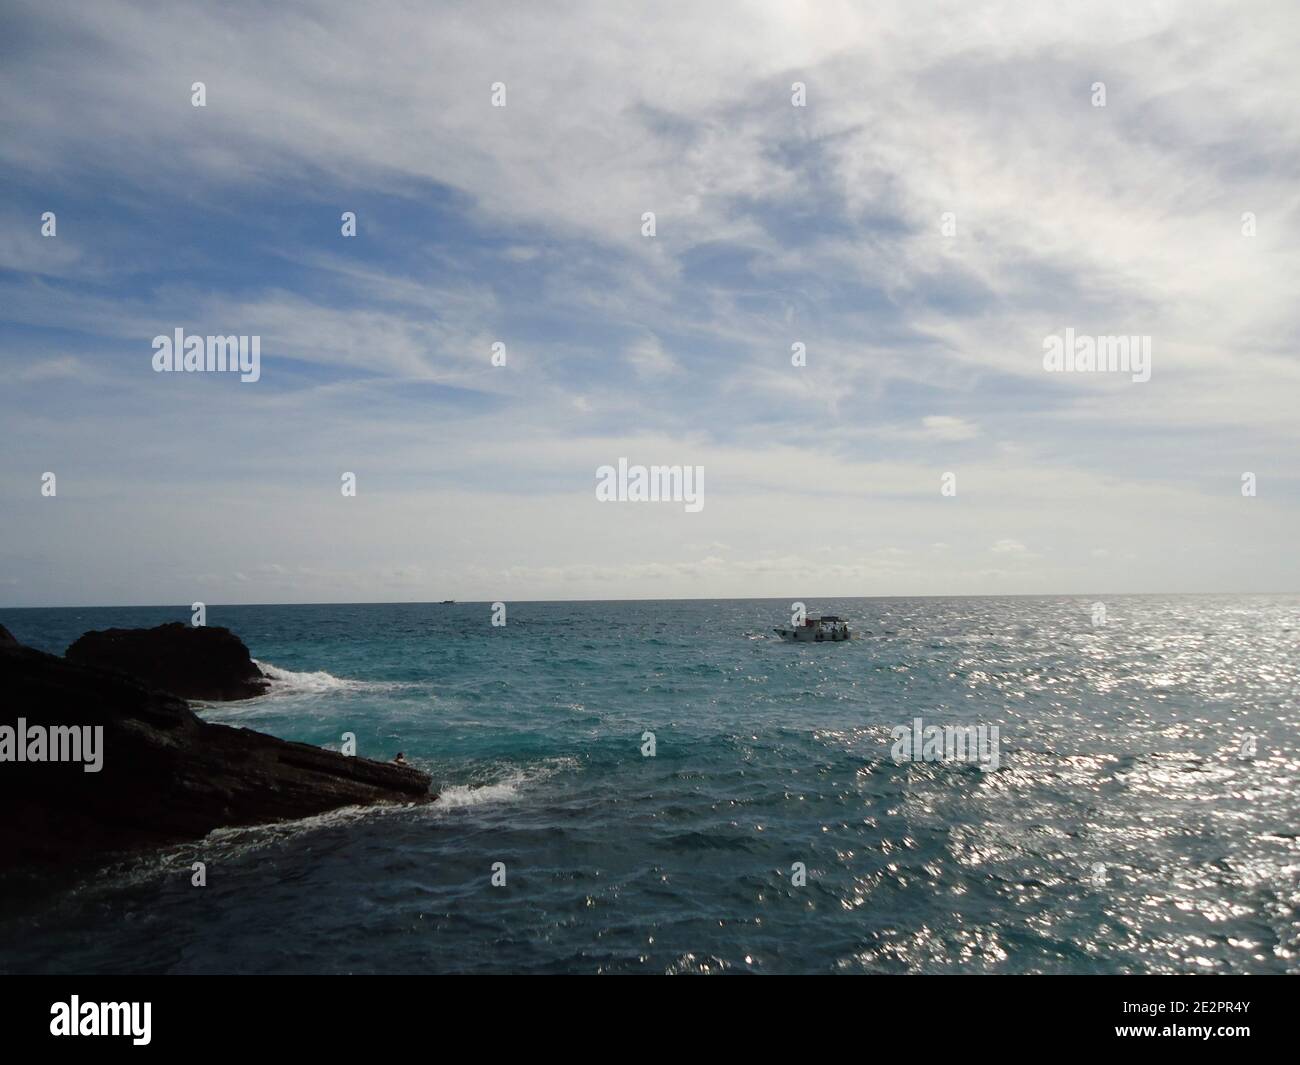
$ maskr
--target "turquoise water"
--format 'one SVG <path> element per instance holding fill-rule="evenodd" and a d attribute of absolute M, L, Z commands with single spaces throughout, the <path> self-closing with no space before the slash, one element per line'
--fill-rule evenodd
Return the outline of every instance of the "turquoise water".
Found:
<path fill-rule="evenodd" d="M 818 599 L 808 609 L 844 615 L 864 637 L 847 644 L 783 644 L 770 631 L 790 618 L 788 600 L 510 604 L 505 627 L 491 627 L 491 604 L 210 607 L 207 623 L 231 627 L 279 680 L 266 698 L 200 708 L 206 718 L 338 749 L 344 731 L 356 734 L 359 754 L 386 759 L 398 751 L 431 774 L 441 798 L 431 807 L 342 812 L 286 826 L 230 831 L 113 869 L 29 914 L 0 921 L 0 970 L 58 972 L 721 972 L 1300 972 L 1300 809 L 1296 651 L 1300 596 Z M 959 762 L 894 762 L 890 730 L 920 716 L 926 724 L 998 724 L 1001 762 L 996 772 Z M 0 622 L 26 643 L 59 653 L 85 629 L 190 620 L 181 608 L 0 610 Z M 194 860 L 207 862 L 208 887 L 189 885 Z M 1106 603 L 1106 624 L 1093 625 L 1092 603 Z M 641 754 L 644 732 L 655 734 L 655 757 Z M 505 886 L 491 884 L 496 862 L 505 863 Z"/>

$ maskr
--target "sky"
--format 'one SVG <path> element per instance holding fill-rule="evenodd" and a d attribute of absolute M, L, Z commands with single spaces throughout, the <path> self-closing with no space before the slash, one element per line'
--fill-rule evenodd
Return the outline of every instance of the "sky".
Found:
<path fill-rule="evenodd" d="M 1300 7 L 1287 3 L 467 3 L 4 3 L 0 32 L 0 606 L 390 601 L 1298 591 L 1300 384 Z M 155 372 L 153 338 L 186 334 L 260 336 L 260 376 Z M 703 467 L 705 504 L 598 500 L 597 469 L 618 463 Z M 1045 370 L 1045 337 L 1149 336 L 1151 376 Z"/>

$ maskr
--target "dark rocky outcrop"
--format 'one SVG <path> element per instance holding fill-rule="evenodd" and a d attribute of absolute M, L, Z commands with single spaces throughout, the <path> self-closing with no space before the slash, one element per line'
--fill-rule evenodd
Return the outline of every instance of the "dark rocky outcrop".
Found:
<path fill-rule="evenodd" d="M 53 874 L 74 872 L 122 853 L 200 839 L 213 829 L 301 818 L 348 805 L 431 800 L 429 776 L 413 768 L 372 761 L 201 720 L 183 700 L 123 674 L 37 651 L 0 637 L 0 728 L 15 729 L 21 717 L 30 726 L 103 726 L 101 771 L 85 773 L 83 762 L 0 762 L 0 895 L 29 895 Z"/>
<path fill-rule="evenodd" d="M 76 662 L 120 670 L 156 688 L 184 698 L 211 701 L 240 700 L 264 694 L 270 684 L 253 661 L 246 646 L 233 632 L 223 627 L 192 627 L 177 622 L 146 629 L 111 629 L 85 633 L 67 649 L 67 658 Z"/>

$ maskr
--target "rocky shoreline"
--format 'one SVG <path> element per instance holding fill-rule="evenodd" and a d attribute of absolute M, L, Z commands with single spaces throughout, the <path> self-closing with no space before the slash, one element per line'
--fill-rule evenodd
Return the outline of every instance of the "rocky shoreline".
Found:
<path fill-rule="evenodd" d="M 431 802 L 430 777 L 412 767 L 374 761 L 201 720 L 175 687 L 195 698 L 246 698 L 265 691 L 266 684 L 239 638 L 225 629 L 191 628 L 177 624 L 142 630 L 111 630 L 81 636 L 63 658 L 25 647 L 0 628 L 0 896 L 24 895 L 40 889 L 54 876 L 79 872 L 131 853 L 201 839 L 212 830 L 297 819 L 352 805 Z"/>

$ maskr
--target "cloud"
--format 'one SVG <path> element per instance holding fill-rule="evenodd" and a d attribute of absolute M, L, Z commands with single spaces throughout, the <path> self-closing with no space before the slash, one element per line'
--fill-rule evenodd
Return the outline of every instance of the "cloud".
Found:
<path fill-rule="evenodd" d="M 513 592 L 642 594 L 662 578 L 685 594 L 755 594 L 794 582 L 931 591 L 1126 587 L 1288 586 L 1300 578 L 1285 532 L 1297 522 L 1295 389 L 1299 386 L 1295 175 L 1300 131 L 1288 4 L 1256 4 L 1246 30 L 1233 8 L 1106 3 L 1042 12 L 1011 3 L 939 3 L 921 26 L 911 4 L 669 4 L 636 12 L 613 5 L 443 5 L 434 14 L 399 3 L 296 6 L 46 2 L 12 6 L 0 94 L 24 102 L 0 119 L 6 206 L 0 217 L 0 418 L 23 452 L 0 467 L 6 499 L 26 499 L 30 466 L 68 470 L 69 493 L 129 539 L 138 525 L 108 499 L 151 513 L 161 543 L 190 545 L 186 571 L 271 578 L 181 511 L 258 497 L 258 534 L 275 544 L 300 599 L 356 591 L 328 561 L 324 531 L 349 520 L 313 494 L 359 466 L 364 513 L 397 527 L 356 532 L 354 572 L 390 587 L 393 572 L 429 582 L 517 574 Z M 0 570 L 35 596 L 121 595 L 107 568 L 140 573 L 127 556 L 51 524 L 61 512 L 15 506 Z M 710 503 L 694 527 L 645 511 L 587 512 L 593 466 L 633 452 L 637 460 L 706 464 Z M 263 336 L 263 382 L 246 388 L 148 374 L 149 338 L 176 327 Z M 1153 337 L 1152 381 L 1042 372 L 1042 337 L 1062 329 Z M 479 527 L 465 545 L 402 532 L 469 520 L 446 510 L 450 494 Z M 791 542 L 813 521 L 829 531 L 832 560 Z M 139 575 L 144 599 L 189 593 L 150 570 Z M 1243 469 L 1260 473 L 1261 497 L 1246 511 L 1236 485 Z M 1088 512 L 1092 528 L 1060 532 L 1059 511 Z M 59 213 L 59 236 L 38 236 L 45 209 Z M 340 236 L 342 210 L 358 212 L 358 237 Z M 208 107 L 190 107 L 192 81 L 206 81 Z M 938 494 L 945 470 L 958 473 L 959 496 Z M 492 108 L 489 85 L 508 85 L 508 106 Z M 807 107 L 790 106 L 794 80 L 807 84 Z M 1108 83 L 1107 107 L 1090 105 L 1096 80 Z M 656 212 L 657 236 L 641 236 L 642 212 Z M 506 367 L 488 362 L 496 341 L 509 349 Z M 1242 235 L 1242 213 L 1258 216 L 1256 236 Z M 791 365 L 792 343 L 806 345 L 807 365 Z M 1006 571 L 985 568 L 991 542 Z M 528 531 L 521 545 L 492 523 Z"/>
<path fill-rule="evenodd" d="M 639 339 L 627 348 L 624 356 L 641 379 L 651 379 L 678 373 L 681 369 L 676 360 L 666 352 L 658 338 L 652 335 L 648 335 Z"/>
<path fill-rule="evenodd" d="M 990 550 L 996 553 L 1025 555 L 1028 550 L 1024 544 L 1014 539 L 1005 538 L 998 541 L 992 546 Z"/>
<path fill-rule="evenodd" d="M 978 427 L 961 418 L 937 415 L 922 418 L 924 434 L 933 440 L 954 442 L 972 439 L 980 433 Z"/>

